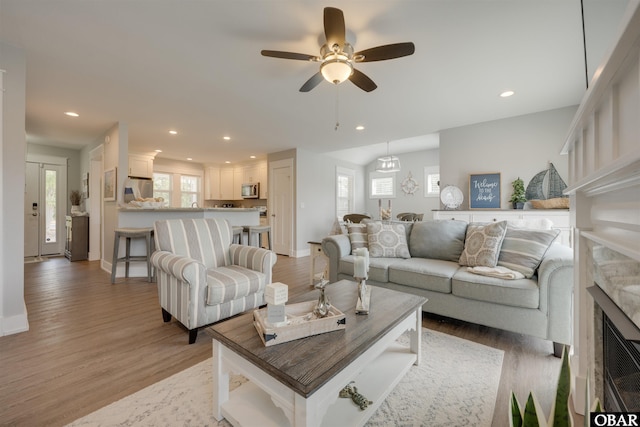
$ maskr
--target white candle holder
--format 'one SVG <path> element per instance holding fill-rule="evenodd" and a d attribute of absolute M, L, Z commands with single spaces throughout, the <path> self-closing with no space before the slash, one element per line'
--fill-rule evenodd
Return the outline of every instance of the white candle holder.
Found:
<path fill-rule="evenodd" d="M 369 315 L 370 300 L 371 294 L 371 287 L 366 285 L 366 278 L 354 277 L 358 284 L 358 299 L 356 305 L 356 314 Z"/>

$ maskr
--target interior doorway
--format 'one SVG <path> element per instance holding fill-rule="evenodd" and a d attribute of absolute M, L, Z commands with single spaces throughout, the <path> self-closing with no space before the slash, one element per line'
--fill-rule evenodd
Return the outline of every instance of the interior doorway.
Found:
<path fill-rule="evenodd" d="M 292 256 L 293 229 L 294 231 L 293 205 L 294 201 L 293 194 L 293 159 L 286 159 L 284 160 L 270 162 L 269 181 L 270 188 L 269 195 L 269 200 L 270 206 L 268 210 L 271 216 L 271 223 L 273 239 L 273 250 L 278 254 Z"/>
<path fill-rule="evenodd" d="M 26 163 L 25 190 L 25 206 L 24 257 L 32 257 L 37 258 L 48 255 L 60 255 L 64 253 L 65 237 L 65 216 L 67 208 L 66 200 L 67 188 L 67 159 L 55 157 L 29 156 Z"/>

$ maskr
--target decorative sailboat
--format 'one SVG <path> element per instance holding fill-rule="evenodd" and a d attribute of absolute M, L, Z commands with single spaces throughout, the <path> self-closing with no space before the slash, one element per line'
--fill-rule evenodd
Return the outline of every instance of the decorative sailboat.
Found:
<path fill-rule="evenodd" d="M 549 163 L 549 168 L 536 174 L 529 183 L 526 189 L 525 195 L 527 200 L 543 200 L 564 197 L 563 192 L 567 186 L 552 163 Z"/>

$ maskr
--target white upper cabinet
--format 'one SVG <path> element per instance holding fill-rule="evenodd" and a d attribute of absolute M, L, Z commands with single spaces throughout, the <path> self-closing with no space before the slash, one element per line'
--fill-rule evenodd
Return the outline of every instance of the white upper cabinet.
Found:
<path fill-rule="evenodd" d="M 132 177 L 147 178 L 153 178 L 153 164 L 154 160 L 153 156 L 146 155 L 142 154 L 129 154 L 128 163 L 129 161 L 128 176 Z"/>

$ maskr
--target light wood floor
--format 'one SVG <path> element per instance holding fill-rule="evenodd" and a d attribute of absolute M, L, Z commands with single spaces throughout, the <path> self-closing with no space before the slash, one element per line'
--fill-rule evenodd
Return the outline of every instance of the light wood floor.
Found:
<path fill-rule="evenodd" d="M 30 327 L 30 331 L 0 338 L 0 426 L 61 426 L 210 357 L 212 340 L 202 330 L 195 345 L 187 345 L 187 331 L 174 320 L 170 323 L 163 323 L 155 283 L 148 283 L 141 278 L 119 279 L 115 285 L 110 285 L 110 275 L 99 268 L 99 262 L 84 261 L 71 263 L 63 258 L 53 258 L 48 261 L 25 265 L 25 296 Z M 552 343 L 516 334 L 456 321 L 424 318 L 423 326 L 506 351 L 494 417 L 493 426 L 508 426 L 508 404 L 510 391 L 514 390 L 521 401 L 525 400 L 529 391 L 533 389 L 548 414 L 555 390 L 560 361 L 552 356 Z M 290 296 L 308 290 L 309 257 L 291 258 L 280 256 L 274 270 L 274 280 L 289 284 Z"/>

